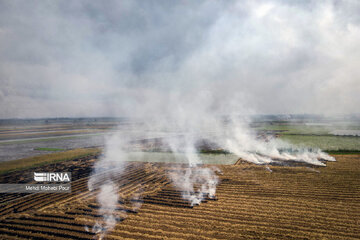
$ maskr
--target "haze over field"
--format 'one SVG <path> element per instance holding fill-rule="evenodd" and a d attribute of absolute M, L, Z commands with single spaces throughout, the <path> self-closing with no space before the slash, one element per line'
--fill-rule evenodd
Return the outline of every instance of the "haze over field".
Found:
<path fill-rule="evenodd" d="M 284 129 L 271 129 L 273 122 L 259 122 L 251 126 L 249 116 L 268 114 L 318 114 L 359 114 L 360 71 L 358 65 L 360 61 L 360 3 L 356 1 L 182 1 L 57 1 L 0 1 L 0 118 L 119 117 L 118 128 L 113 125 L 74 122 L 61 126 L 48 124 L 48 119 L 39 120 L 37 128 L 5 126 L 0 132 L 5 140 L 1 149 L 16 151 L 19 145 L 24 152 L 48 150 L 60 151 L 70 143 L 63 136 L 82 137 L 101 136 L 100 143 L 105 142 L 104 148 L 86 169 L 81 185 L 84 190 L 86 181 L 90 193 L 82 195 L 84 201 L 96 200 L 96 205 L 91 205 L 97 213 L 96 219 L 83 225 L 87 234 L 102 239 L 127 217 L 129 213 L 136 213 L 149 193 L 168 192 L 163 196 L 182 196 L 176 202 L 192 208 L 210 200 L 217 200 L 222 168 L 202 163 L 201 153 L 231 154 L 237 158 L 236 164 L 241 165 L 244 161 L 265 166 L 257 169 L 271 172 L 279 166 L 303 166 L 301 171 L 321 173 L 313 168 L 322 167 L 336 159 L 320 149 L 307 146 L 295 146 L 278 138 Z M 134 148 L 138 157 L 155 152 L 169 154 L 164 169 L 153 163 L 145 164 L 130 163 Z M 245 180 L 227 178 L 231 191 L 249 187 Z M 52 138 L 57 146 L 40 145 L 40 141 L 48 142 Z M 150 191 L 145 183 L 161 184 Z M 124 195 L 120 193 L 128 183 L 133 184 Z M 359 130 L 358 122 L 350 129 L 339 129 L 347 131 Z M 323 133 L 333 129 L 310 128 Z M 72 139 L 79 145 L 88 146 L 90 138 L 85 138 L 86 145 Z M 10 145 L 18 138 L 18 146 Z M 130 203 L 131 210 L 122 207 Z M 234 173 L 242 171 L 235 166 Z M 230 201 L 237 203 L 232 194 Z M 249 165 L 248 171 L 256 169 Z M 74 167 L 72 163 L 64 167 Z M 325 178 L 315 178 L 327 182 Z M 258 180 L 253 185 L 260 186 Z"/>
<path fill-rule="evenodd" d="M 101 2 L 75 1 L 0 1 L 0 118 L 27 117 L 128 116 L 144 117 L 153 116 L 181 106 L 187 109 L 191 107 L 196 113 L 200 108 L 212 110 L 215 114 L 252 113 L 357 113 L 358 109 L 360 86 L 358 62 L 360 62 L 360 16 L 360 2 L 348 1 L 181 1 L 174 2 L 162 1 L 111 1 Z"/>

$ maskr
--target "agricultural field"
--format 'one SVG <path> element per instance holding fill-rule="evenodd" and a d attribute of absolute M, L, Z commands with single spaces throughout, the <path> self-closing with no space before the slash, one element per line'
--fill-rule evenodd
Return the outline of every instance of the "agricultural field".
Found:
<path fill-rule="evenodd" d="M 358 64 L 360 60 L 360 1 L 292 1 L 288 0 L 266 1 L 83 1 L 48 1 L 0 0 L 0 240 L 127 240 L 218 240 L 257 239 L 338 240 L 360 240 L 360 85 Z"/>
<path fill-rule="evenodd" d="M 356 151 L 360 152 L 360 137 L 355 137 L 333 136 L 321 136 L 301 135 L 284 135 L 279 138 L 293 144 L 305 147 L 309 147 L 316 148 L 325 149 L 325 151 L 339 151 L 343 150 L 350 151 Z"/>
<path fill-rule="evenodd" d="M 272 136 L 306 147 L 321 147 L 336 157 L 336 162 L 327 162 L 325 168 L 302 163 L 281 166 L 269 165 L 256 165 L 245 161 L 232 154 L 221 149 L 211 150 L 206 142 L 200 140 L 198 157 L 205 166 L 220 169 L 217 173 L 219 180 L 215 199 L 206 198 L 200 205 L 191 206 L 189 202 L 182 198 L 182 194 L 170 177 L 169 173 L 187 170 L 188 166 L 186 156 L 181 153 L 171 153 L 162 145 L 162 133 L 150 133 L 148 139 L 141 138 L 141 134 L 129 130 L 128 125 L 118 127 L 116 131 L 121 131 L 131 135 L 128 145 L 127 161 L 111 179 L 118 187 L 118 199 L 115 209 L 116 222 L 115 227 L 102 236 L 95 225 L 103 220 L 103 211 L 98 200 L 99 190 L 89 191 L 88 183 L 95 164 L 101 159 L 106 136 L 114 131 L 112 123 L 106 126 L 93 124 L 90 130 L 102 131 L 101 135 L 94 135 L 87 133 L 80 135 L 72 131 L 88 131 L 88 125 L 23 126 L 3 126 L 2 132 L 8 136 L 0 142 L 0 183 L 36 183 L 33 178 L 33 172 L 72 172 L 71 193 L 1 193 L 0 206 L 0 239 L 360 239 L 360 156 L 359 152 L 360 136 L 340 136 L 328 133 L 320 126 L 288 125 L 277 125 L 273 123 L 254 128 L 260 138 L 265 135 Z M 18 138 L 17 133 L 22 135 L 26 132 L 40 135 L 30 138 Z M 43 132 L 57 132 L 58 136 L 46 137 Z M 97 174 L 101 181 L 107 179 L 105 172 Z"/>
<path fill-rule="evenodd" d="M 34 120 L 27 123 L 22 121 L 16 125 L 13 121 L 9 123 L 0 121 L 0 162 L 3 162 L 47 154 L 57 151 L 57 152 L 80 148 L 97 147 L 104 145 L 105 137 L 115 126 L 113 122 L 93 122 L 89 120 L 85 122 L 80 123 L 75 120 L 69 121 L 57 121 L 45 123 L 45 122 L 50 120 L 44 120 L 40 122 Z"/>
<path fill-rule="evenodd" d="M 119 194 L 120 198 L 116 207 L 117 221 L 115 228 L 106 234 L 105 239 L 312 239 L 360 239 L 360 183 L 358 179 L 360 172 L 360 155 L 336 155 L 337 161 L 328 163 L 326 167 L 315 167 L 302 166 L 296 167 L 270 166 L 272 173 L 264 167 L 239 160 L 234 164 L 217 166 L 221 171 L 219 177 L 221 181 L 217 189 L 216 199 L 207 199 L 199 205 L 191 207 L 188 202 L 183 200 L 179 191 L 174 188 L 166 173 L 179 168 L 186 168 L 186 164 L 160 163 L 128 162 L 124 171 L 113 179 L 120 185 Z M 68 170 L 72 172 L 72 194 L 2 194 L 0 206 L 0 239 L 93 239 L 98 236 L 91 229 L 96 221 L 100 221 L 99 206 L 96 200 L 96 192 L 89 192 L 87 188 L 88 178 L 93 164 L 97 161 L 98 155 L 91 155 L 21 171 L 10 172 L 0 176 L 1 182 L 31 182 L 32 171 L 61 171 Z M 134 192 L 141 192 L 141 199 L 131 199 Z"/>
<path fill-rule="evenodd" d="M 107 138 L 116 132 L 124 133 L 131 139 L 137 141 L 144 138 L 143 133 L 135 131 L 136 124 L 118 120 L 97 121 L 90 119 L 80 121 L 75 119 L 64 121 L 57 120 L 53 122 L 47 123 L 42 122 L 38 123 L 31 122 L 26 124 L 20 123 L 16 125 L 12 124 L 0 124 L 0 162 L 4 162 L 14 160 L 56 152 L 64 151 L 81 148 L 104 147 Z M 360 130 L 360 125 L 357 121 L 344 124 L 322 125 L 309 125 L 309 123 L 273 122 L 272 121 L 258 124 L 252 128 L 256 135 L 270 135 L 299 146 L 305 147 L 318 148 L 333 153 L 347 151 L 360 152 L 360 136 L 357 135 Z M 155 139 L 164 137 L 167 133 L 159 132 L 148 132 L 147 137 Z M 212 160 L 208 163 L 218 162 L 218 160 Z M 140 151 L 146 150 L 141 145 Z M 163 159 L 160 155 L 159 161 Z"/>
<path fill-rule="evenodd" d="M 331 121 L 322 123 L 315 122 L 288 122 L 268 122 L 257 125 L 254 129 L 259 132 L 275 132 L 279 138 L 283 140 L 299 146 L 306 147 L 319 148 L 325 151 L 333 152 L 345 150 L 346 151 L 360 152 L 360 123 L 356 121 L 350 122 L 335 122 Z"/>

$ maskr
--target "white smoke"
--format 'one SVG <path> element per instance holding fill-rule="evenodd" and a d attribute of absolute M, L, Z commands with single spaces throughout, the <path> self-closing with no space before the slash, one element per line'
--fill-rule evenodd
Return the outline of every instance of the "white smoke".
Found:
<path fill-rule="evenodd" d="M 100 207 L 99 212 L 102 216 L 101 220 L 96 222 L 92 230 L 101 238 L 115 227 L 117 221 L 125 218 L 127 213 L 116 211 L 119 200 L 118 184 L 114 179 L 123 173 L 126 161 L 129 160 L 129 151 L 130 141 L 134 135 L 138 140 L 153 136 L 161 131 L 162 140 L 176 157 L 185 156 L 187 161 L 185 166 L 176 166 L 174 171 L 169 171 L 168 175 L 176 188 L 180 191 L 183 198 L 192 206 L 199 205 L 203 200 L 216 198 L 216 188 L 219 182 L 218 169 L 204 165 L 198 153 L 202 150 L 198 143 L 204 141 L 210 144 L 210 148 L 220 148 L 236 155 L 242 159 L 255 164 L 266 165 L 266 169 L 271 172 L 269 164 L 286 164 L 298 162 L 319 166 L 325 166 L 325 161 L 336 161 L 332 157 L 318 149 L 300 148 L 275 138 L 264 136 L 260 137 L 249 127 L 249 123 L 237 115 L 223 116 L 219 114 L 217 109 L 212 107 L 215 100 L 207 95 L 199 94 L 190 101 L 186 97 L 182 100 L 188 100 L 177 103 L 176 108 L 168 108 L 163 112 L 149 118 L 142 118 L 143 123 L 137 125 L 136 129 L 132 128 L 117 132 L 107 141 L 102 158 L 96 163 L 94 173 L 89 180 L 89 189 L 97 192 L 97 200 Z M 142 191 L 133 192 L 132 200 L 132 210 L 136 212 L 142 205 Z M 226 106 L 230 112 L 236 112 L 239 107 L 233 101 Z M 175 105 L 174 100 L 167 103 Z"/>
<path fill-rule="evenodd" d="M 99 239 L 102 239 L 108 231 L 114 228 L 116 223 L 116 217 L 114 213 L 117 206 L 118 200 L 118 194 L 116 185 L 112 182 L 108 181 L 109 182 L 106 182 L 101 186 L 99 194 L 97 196 L 97 200 L 101 207 L 99 211 L 99 212 L 103 217 L 103 221 L 101 222 L 96 222 L 92 230 L 96 233 L 100 233 Z"/>
<path fill-rule="evenodd" d="M 114 227 L 118 218 L 114 204 L 118 201 L 117 182 L 111 180 L 116 176 L 120 176 L 124 169 L 124 164 L 129 158 L 129 142 L 135 131 L 136 139 L 153 138 L 154 134 L 162 136 L 162 140 L 176 157 L 185 156 L 187 163 L 185 167 L 177 167 L 174 171 L 170 171 L 168 175 L 177 189 L 181 192 L 183 198 L 188 201 L 191 206 L 197 205 L 207 198 L 216 198 L 216 188 L 219 181 L 217 174 L 217 169 L 205 166 L 199 156 L 201 149 L 197 143 L 203 141 L 210 143 L 210 147 L 220 148 L 236 155 L 242 159 L 257 164 L 285 164 L 299 162 L 319 166 L 324 166 L 326 161 L 334 161 L 335 159 L 318 149 L 310 149 L 297 147 L 278 139 L 265 136 L 259 138 L 256 132 L 249 127 L 249 122 L 239 117 L 239 114 L 221 115 L 220 112 L 224 110 L 231 113 L 238 113 L 240 109 L 245 109 L 236 101 L 218 103 L 209 92 L 199 92 L 194 96 L 192 92 L 181 95 L 175 93 L 161 96 L 156 100 L 149 98 L 148 102 L 154 104 L 144 106 L 143 111 L 142 124 L 135 125 L 136 127 L 117 132 L 107 141 L 104 152 L 104 156 L 95 164 L 95 171 L 89 181 L 89 190 L 99 189 L 97 199 L 100 206 L 99 213 L 103 215 L 102 221 L 95 224 L 95 231 L 102 235 Z M 141 191 L 133 194 L 134 212 L 141 207 Z M 151 112 L 158 107 L 161 111 Z M 163 98 L 167 100 L 157 102 Z"/>
<path fill-rule="evenodd" d="M 119 193 L 119 177 L 121 177 L 124 171 L 128 157 L 126 147 L 125 136 L 124 136 L 118 132 L 109 137 L 106 142 L 103 155 L 95 165 L 94 170 L 88 181 L 88 187 L 90 191 L 94 191 L 96 194 L 96 200 L 100 207 L 97 213 L 102 216 L 102 220 L 97 220 L 91 230 L 98 235 L 98 239 L 103 239 L 104 236 L 115 227 L 116 223 L 126 217 L 126 212 L 122 210 L 117 211 L 118 206 L 122 206 L 119 203 L 121 199 Z M 141 205 L 141 198 L 138 193 L 134 193 L 131 200 L 135 200 L 132 206 L 135 212 Z M 126 183 L 126 178 L 122 180 Z"/>
<path fill-rule="evenodd" d="M 240 157 L 244 160 L 257 164 L 269 164 L 275 162 L 279 164 L 289 161 L 302 162 L 313 165 L 321 166 L 325 166 L 324 161 L 335 161 L 335 158 L 323 152 L 319 149 L 311 149 L 303 147 L 303 148 L 295 146 L 276 138 L 267 138 L 264 136 L 265 139 L 256 139 L 256 133 L 252 132 L 249 127 L 245 123 L 235 119 L 232 119 L 226 129 L 223 144 L 224 148 Z"/>
<path fill-rule="evenodd" d="M 335 159 L 318 149 L 301 148 L 273 138 L 258 138 L 245 121 L 241 121 L 238 116 L 256 113 L 286 113 L 326 111 L 336 105 L 333 101 L 342 102 L 336 110 L 353 111 L 357 87 L 352 76 L 359 72 L 356 64 L 359 54 L 349 59 L 350 53 L 357 52 L 360 33 L 358 22 L 347 17 L 350 8 L 329 3 L 303 4 L 285 4 L 277 0 L 271 5 L 246 1 L 244 5 L 234 1 L 224 5 L 212 1 L 195 6 L 194 11 L 182 4 L 172 7 L 167 11 L 167 5 L 153 12 L 161 13 L 160 21 L 171 23 L 160 31 L 159 22 L 152 20 L 153 11 L 141 12 L 140 19 L 149 19 L 148 26 L 132 35 L 133 27 L 128 28 L 126 22 L 104 35 L 95 32 L 94 36 L 103 36 L 107 47 L 100 50 L 102 58 L 94 59 L 108 59 L 102 69 L 94 67 L 85 72 L 99 71 L 95 76 L 103 76 L 103 72 L 110 72 L 105 85 L 93 85 L 92 94 L 97 96 L 104 88 L 104 94 L 99 96 L 106 104 L 107 112 L 136 118 L 144 124 L 136 128 L 139 138 L 153 137 L 158 132 L 175 156 L 182 154 L 187 158 L 187 167 L 168 173 L 169 177 L 191 205 L 199 204 L 207 197 L 214 199 L 218 182 L 216 169 L 204 166 L 199 157 L 196 143 L 203 139 L 216 144 L 216 148 L 226 150 L 249 162 L 266 165 L 298 162 L 320 166 Z M 102 183 L 123 172 L 123 164 L 128 158 L 126 146 L 130 132 L 116 135 L 106 143 L 104 155 L 95 167 L 95 174 L 89 179 L 89 188 L 101 194 L 117 194 L 116 182 L 112 181 L 114 191 L 101 190 Z M 118 7 L 128 14 L 111 14 L 108 23 L 124 22 L 121 16 L 137 16 L 138 1 L 126 9 Z M 141 194 L 133 197 L 137 210 L 141 204 Z M 97 198 L 104 212 L 109 203 Z M 206 22 L 205 27 L 201 24 L 191 28 L 195 22 Z M 348 84 L 343 84 L 345 74 L 350 79 Z M 234 116 L 228 122 L 223 119 L 230 115 Z M 102 224 L 106 226 L 106 219 L 113 219 L 104 217 Z M 115 213 L 103 212 L 107 217 Z M 107 229 L 113 227 L 110 220 Z M 323 10 L 330 15 L 324 17 Z M 205 30 L 198 35 L 200 28 Z M 122 31 L 129 28 L 132 32 Z M 85 79 L 93 80 L 89 75 Z M 96 175 L 106 176 L 100 179 Z M 170 18 L 173 13 L 177 18 Z M 127 53 L 120 57 L 122 51 Z M 116 10 L 116 6 L 108 8 Z M 215 15 L 208 13 L 219 12 Z M 210 17 L 211 21 L 204 21 Z"/>
<path fill-rule="evenodd" d="M 198 205 L 206 198 L 215 198 L 216 188 L 218 182 L 218 178 L 216 174 L 216 169 L 211 168 L 202 166 L 202 162 L 199 157 L 197 151 L 195 147 L 195 140 L 194 136 L 187 136 L 183 139 L 186 142 L 180 141 L 180 138 L 169 140 L 169 144 L 173 153 L 180 153 L 185 154 L 187 161 L 188 166 L 183 169 L 181 168 L 171 172 L 169 175 L 172 180 L 174 184 L 181 192 L 183 198 L 189 202 L 191 206 Z"/>
<path fill-rule="evenodd" d="M 143 193 L 142 188 L 140 191 L 135 193 L 132 197 L 131 202 L 132 200 L 132 211 L 136 212 L 141 208 L 142 204 L 143 197 L 142 194 Z"/>
<path fill-rule="evenodd" d="M 211 199 L 215 198 L 216 191 L 216 187 L 219 181 L 214 169 L 206 167 L 193 167 L 189 166 L 188 168 L 170 173 L 170 176 L 173 181 L 175 185 L 182 193 L 182 197 L 189 202 L 191 206 L 198 205 L 206 198 L 210 198 Z"/>

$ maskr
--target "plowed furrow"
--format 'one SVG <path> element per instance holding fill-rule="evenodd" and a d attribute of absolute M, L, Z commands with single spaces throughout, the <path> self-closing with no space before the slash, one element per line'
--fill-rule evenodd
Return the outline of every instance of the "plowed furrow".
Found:
<path fill-rule="evenodd" d="M 93 236 L 90 235 L 72 231 L 64 231 L 64 229 L 54 227 L 50 226 L 44 226 L 33 223 L 32 223 L 25 225 L 24 225 L 20 223 L 12 222 L 10 223 L 0 223 L 0 228 L 7 228 L 12 230 L 23 231 L 29 231 L 29 232 L 45 234 L 51 236 L 61 237 L 62 238 L 82 240 L 92 239 Z"/>
<path fill-rule="evenodd" d="M 305 232 L 307 231 L 311 232 L 312 231 L 320 232 L 324 234 L 328 233 L 340 236 L 349 237 L 353 237 L 355 238 L 360 236 L 345 232 L 340 232 L 327 229 L 323 229 L 311 228 L 306 225 L 302 226 L 287 224 L 278 224 L 272 221 L 266 222 L 253 221 L 246 219 L 238 219 L 240 218 L 226 216 L 226 217 L 219 216 L 215 216 L 212 214 L 203 214 L 196 211 L 193 211 L 185 213 L 181 213 L 178 211 L 174 212 L 170 211 L 162 210 L 164 208 L 159 206 L 160 207 L 148 212 L 144 207 L 141 211 L 141 214 L 147 213 L 150 214 L 155 214 L 160 217 L 165 219 L 168 218 L 178 218 L 183 219 L 188 218 L 188 221 L 199 222 L 203 223 L 201 225 L 211 224 L 212 221 L 216 221 L 218 224 L 225 223 L 239 224 L 251 226 L 251 225 L 255 226 L 264 230 L 269 229 L 280 229 L 285 232 L 291 230 L 301 230 Z"/>

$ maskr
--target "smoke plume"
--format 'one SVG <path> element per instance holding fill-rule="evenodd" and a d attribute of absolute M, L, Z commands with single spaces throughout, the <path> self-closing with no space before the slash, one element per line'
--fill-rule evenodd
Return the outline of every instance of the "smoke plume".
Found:
<path fill-rule="evenodd" d="M 116 223 L 126 218 L 126 211 L 117 208 L 122 207 L 121 201 L 123 200 L 119 194 L 119 185 L 128 181 L 122 178 L 126 166 L 126 162 L 128 159 L 128 152 L 126 149 L 127 144 L 126 140 L 130 137 L 117 133 L 109 137 L 106 142 L 106 147 L 104 148 L 104 152 L 99 161 L 95 163 L 94 169 L 89 179 L 88 184 L 88 189 L 96 194 L 96 200 L 99 205 L 98 213 L 102 216 L 102 220 L 97 220 L 93 226 L 92 231 L 97 234 L 98 238 L 101 239 L 110 231 L 115 227 Z M 139 192 L 134 192 L 130 200 L 134 200 L 132 206 L 134 212 L 141 206 L 141 196 Z"/>
<path fill-rule="evenodd" d="M 226 132 L 226 138 L 223 140 L 224 148 L 240 157 L 244 160 L 257 164 L 267 164 L 276 163 L 281 164 L 289 161 L 302 162 L 313 165 L 324 166 L 326 164 L 322 161 L 335 161 L 335 158 L 323 152 L 319 149 L 311 149 L 304 147 L 303 148 L 295 146 L 276 138 L 257 139 L 255 133 L 243 122 L 232 120 L 227 128 L 224 132 Z"/>
<path fill-rule="evenodd" d="M 358 1 L 345 0 L 307 1 L 264 0 L 254 1 L 142 1 L 132 0 L 97 2 L 77 1 L 0 1 L 0 118 L 109 116 L 128 117 L 143 124 L 127 131 L 117 131 L 107 142 L 104 152 L 89 181 L 89 189 L 106 197 L 96 197 L 104 217 L 97 229 L 111 229 L 115 218 L 114 203 L 118 198 L 116 178 L 123 173 L 125 164 L 128 158 L 127 145 L 132 138 L 142 139 L 161 136 L 174 154 L 185 154 L 188 167 L 168 175 L 183 193 L 183 197 L 193 205 L 199 203 L 206 197 L 214 197 L 217 183 L 216 170 L 203 165 L 199 159 L 197 143 L 205 140 L 250 162 L 267 165 L 297 162 L 321 166 L 334 159 L 320 150 L 296 147 L 277 139 L 260 139 L 240 117 L 256 114 L 294 114 L 299 113 L 346 114 L 359 112 L 356 102 L 360 102 L 359 66 L 360 58 L 360 5 Z"/>

